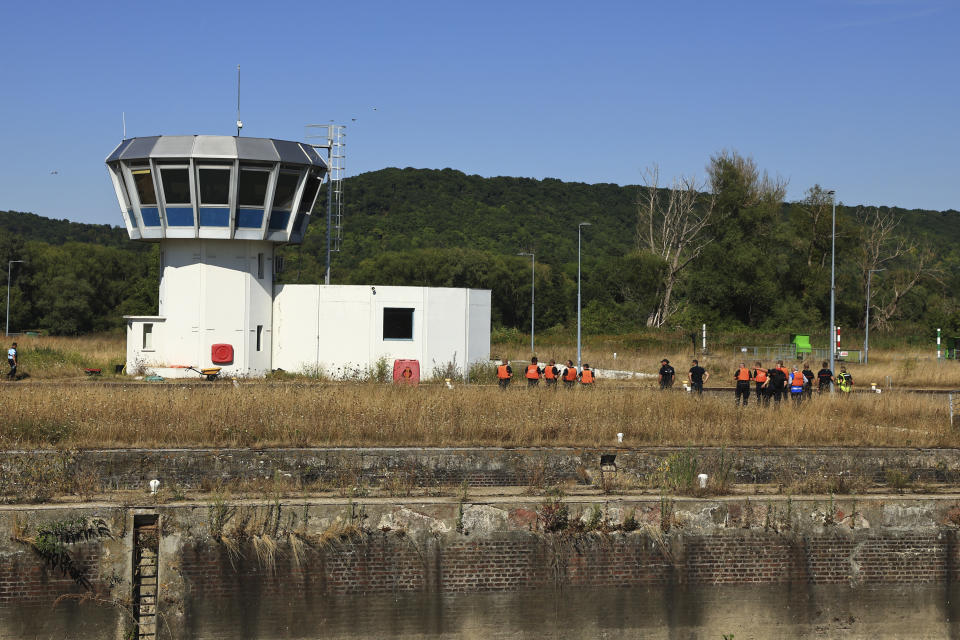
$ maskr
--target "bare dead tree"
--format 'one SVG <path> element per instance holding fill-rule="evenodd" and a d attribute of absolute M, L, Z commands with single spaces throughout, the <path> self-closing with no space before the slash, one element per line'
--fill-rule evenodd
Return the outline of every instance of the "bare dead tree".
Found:
<path fill-rule="evenodd" d="M 669 188 L 660 188 L 659 183 L 659 168 L 655 165 L 643 171 L 644 188 L 638 194 L 637 246 L 639 250 L 647 250 L 661 258 L 666 266 L 654 309 L 649 313 L 646 324 L 651 327 L 662 327 L 677 309 L 672 300 L 672 295 L 682 271 L 697 258 L 713 238 L 708 232 L 715 209 L 713 196 L 702 193 L 703 187 L 695 178 L 682 176 L 674 180 Z"/>
<path fill-rule="evenodd" d="M 813 267 L 816 262 L 820 268 L 826 267 L 826 259 L 830 252 L 832 196 L 817 184 L 807 190 L 804 198 L 800 203 L 800 209 L 807 217 L 804 226 L 810 229 L 811 234 L 806 253 L 806 262 L 808 267 Z"/>
<path fill-rule="evenodd" d="M 870 210 L 860 209 L 857 216 L 861 221 L 863 227 L 862 242 L 862 250 L 860 261 L 863 273 L 863 280 L 865 285 L 868 271 L 881 269 L 904 254 L 912 250 L 914 246 L 908 243 L 903 237 L 895 233 L 902 219 L 890 212 L 884 212 L 876 208 Z"/>
<path fill-rule="evenodd" d="M 942 284 L 939 270 L 930 266 L 935 262 L 934 252 L 927 250 L 919 250 L 915 248 L 909 253 L 913 259 L 908 267 L 895 271 L 891 277 L 887 279 L 888 294 L 880 296 L 880 304 L 870 306 L 875 310 L 870 320 L 875 320 L 875 326 L 880 329 L 886 329 L 899 310 L 901 304 L 909 293 L 918 285 L 926 279 L 930 279 Z"/>
<path fill-rule="evenodd" d="M 902 219 L 894 214 L 875 208 L 871 210 L 860 209 L 857 214 L 863 225 L 860 262 L 864 287 L 871 271 L 884 269 L 889 271 L 888 277 L 884 278 L 884 287 L 877 287 L 878 294 L 871 303 L 871 319 L 879 330 L 887 328 L 897 313 L 905 297 L 926 278 L 939 279 L 939 271 L 930 266 L 936 262 L 932 251 L 918 249 L 917 245 L 896 232 Z"/>

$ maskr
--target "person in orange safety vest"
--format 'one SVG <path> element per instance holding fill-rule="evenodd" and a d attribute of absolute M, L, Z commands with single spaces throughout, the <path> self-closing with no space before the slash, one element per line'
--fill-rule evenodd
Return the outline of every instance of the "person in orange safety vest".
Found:
<path fill-rule="evenodd" d="M 548 388 L 557 389 L 557 381 L 560 375 L 560 371 L 556 366 L 555 361 L 551 359 L 548 365 L 543 370 L 543 377 Z"/>
<path fill-rule="evenodd" d="M 753 376 L 755 383 L 756 400 L 758 404 L 768 405 L 770 395 L 764 387 L 764 384 L 767 380 L 768 376 L 767 369 L 763 368 L 761 361 L 756 361 Z"/>
<path fill-rule="evenodd" d="M 582 370 L 580 373 L 579 378 L 582 385 L 592 386 L 595 382 L 595 377 L 594 372 L 590 369 L 590 365 L 584 362 Z"/>
<path fill-rule="evenodd" d="M 531 363 L 526 367 L 525 376 L 529 387 L 538 386 L 541 375 L 541 371 L 538 364 L 538 360 L 535 356 L 531 358 Z"/>
<path fill-rule="evenodd" d="M 750 394 L 750 381 L 753 376 L 750 371 L 742 361 L 734 375 L 736 387 L 735 388 L 735 398 L 737 406 L 747 406 Z"/>
<path fill-rule="evenodd" d="M 496 369 L 498 381 L 498 384 L 501 390 L 506 390 L 509 385 L 512 374 L 512 370 L 508 362 L 509 362 L 507 358 L 503 358 L 500 365 Z"/>
<path fill-rule="evenodd" d="M 576 368 L 571 360 L 568 360 L 562 378 L 565 388 L 573 388 L 578 378 L 578 373 Z"/>

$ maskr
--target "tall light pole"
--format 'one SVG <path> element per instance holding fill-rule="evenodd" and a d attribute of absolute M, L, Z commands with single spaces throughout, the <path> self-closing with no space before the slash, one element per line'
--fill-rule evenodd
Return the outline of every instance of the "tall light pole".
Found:
<path fill-rule="evenodd" d="M 8 270 L 7 293 L 6 316 L 6 320 L 5 335 L 9 337 L 9 321 L 10 299 L 10 290 L 12 267 L 12 263 L 23 263 L 23 260 L 13 260 L 8 262 Z"/>
<path fill-rule="evenodd" d="M 581 367 L 581 231 L 583 226 L 591 226 L 590 222 L 582 222 L 578 224 L 578 260 L 577 289 L 577 365 L 578 371 Z"/>
<path fill-rule="evenodd" d="M 517 254 L 519 256 L 531 256 L 531 261 L 532 277 L 531 284 L 531 356 L 535 356 L 534 339 L 534 331 L 535 325 L 534 321 L 535 315 L 535 256 L 534 252 L 522 252 Z"/>
<path fill-rule="evenodd" d="M 866 308 L 865 329 L 864 352 L 864 363 L 868 363 L 869 343 L 869 330 L 870 308 L 871 286 L 871 281 L 872 273 L 877 272 L 884 271 L 887 269 L 870 269 L 868 272 L 868 277 L 866 295 Z"/>
<path fill-rule="evenodd" d="M 835 314 L 835 249 L 836 227 L 836 199 L 834 190 L 830 190 L 826 193 L 831 196 L 832 203 L 831 264 L 830 310 L 830 371 L 833 372 L 835 365 L 836 339 Z M 834 393 L 834 385 L 830 384 L 830 392 Z"/>

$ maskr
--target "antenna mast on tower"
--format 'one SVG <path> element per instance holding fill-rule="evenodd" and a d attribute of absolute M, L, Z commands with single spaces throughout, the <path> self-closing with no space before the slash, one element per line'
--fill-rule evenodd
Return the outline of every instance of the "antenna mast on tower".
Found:
<path fill-rule="evenodd" d="M 332 123 L 306 125 L 307 130 L 306 139 L 325 139 L 325 143 L 311 144 L 315 149 L 325 149 L 329 168 L 327 186 L 327 235 L 326 267 L 324 284 L 330 285 L 331 261 L 331 254 L 341 250 L 343 211 L 343 182 L 345 167 L 345 125 L 338 125 Z"/>
<path fill-rule="evenodd" d="M 240 118 L 240 65 L 237 65 L 237 117 L 236 121 L 237 131 L 237 137 L 239 137 L 243 124 Z"/>

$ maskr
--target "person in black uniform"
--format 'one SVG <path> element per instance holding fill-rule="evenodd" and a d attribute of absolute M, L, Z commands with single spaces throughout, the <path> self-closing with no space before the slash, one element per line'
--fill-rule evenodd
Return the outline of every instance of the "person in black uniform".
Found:
<path fill-rule="evenodd" d="M 822 368 L 817 372 L 818 386 L 818 393 L 822 393 L 825 389 L 829 391 L 831 385 L 834 381 L 833 372 L 828 367 L 828 362 L 824 361 L 822 364 Z"/>
<path fill-rule="evenodd" d="M 698 395 L 702 395 L 704 383 L 709 379 L 709 374 L 704 368 L 699 365 L 698 360 L 694 359 L 692 362 L 692 366 L 688 373 L 688 380 L 693 391 L 697 392 Z"/>
<path fill-rule="evenodd" d="M 801 372 L 804 379 L 803 389 L 804 387 L 803 395 L 808 399 L 812 398 L 812 386 L 815 376 L 808 363 L 804 363 L 803 368 Z"/>
<path fill-rule="evenodd" d="M 768 370 L 768 378 L 765 384 L 774 400 L 775 404 L 779 404 L 784 393 L 787 382 L 787 376 L 781 368 L 778 367 Z"/>
<path fill-rule="evenodd" d="M 663 359 L 661 362 L 661 366 L 659 370 L 658 382 L 661 390 L 672 388 L 675 376 L 675 370 L 669 363 L 669 359 Z"/>

